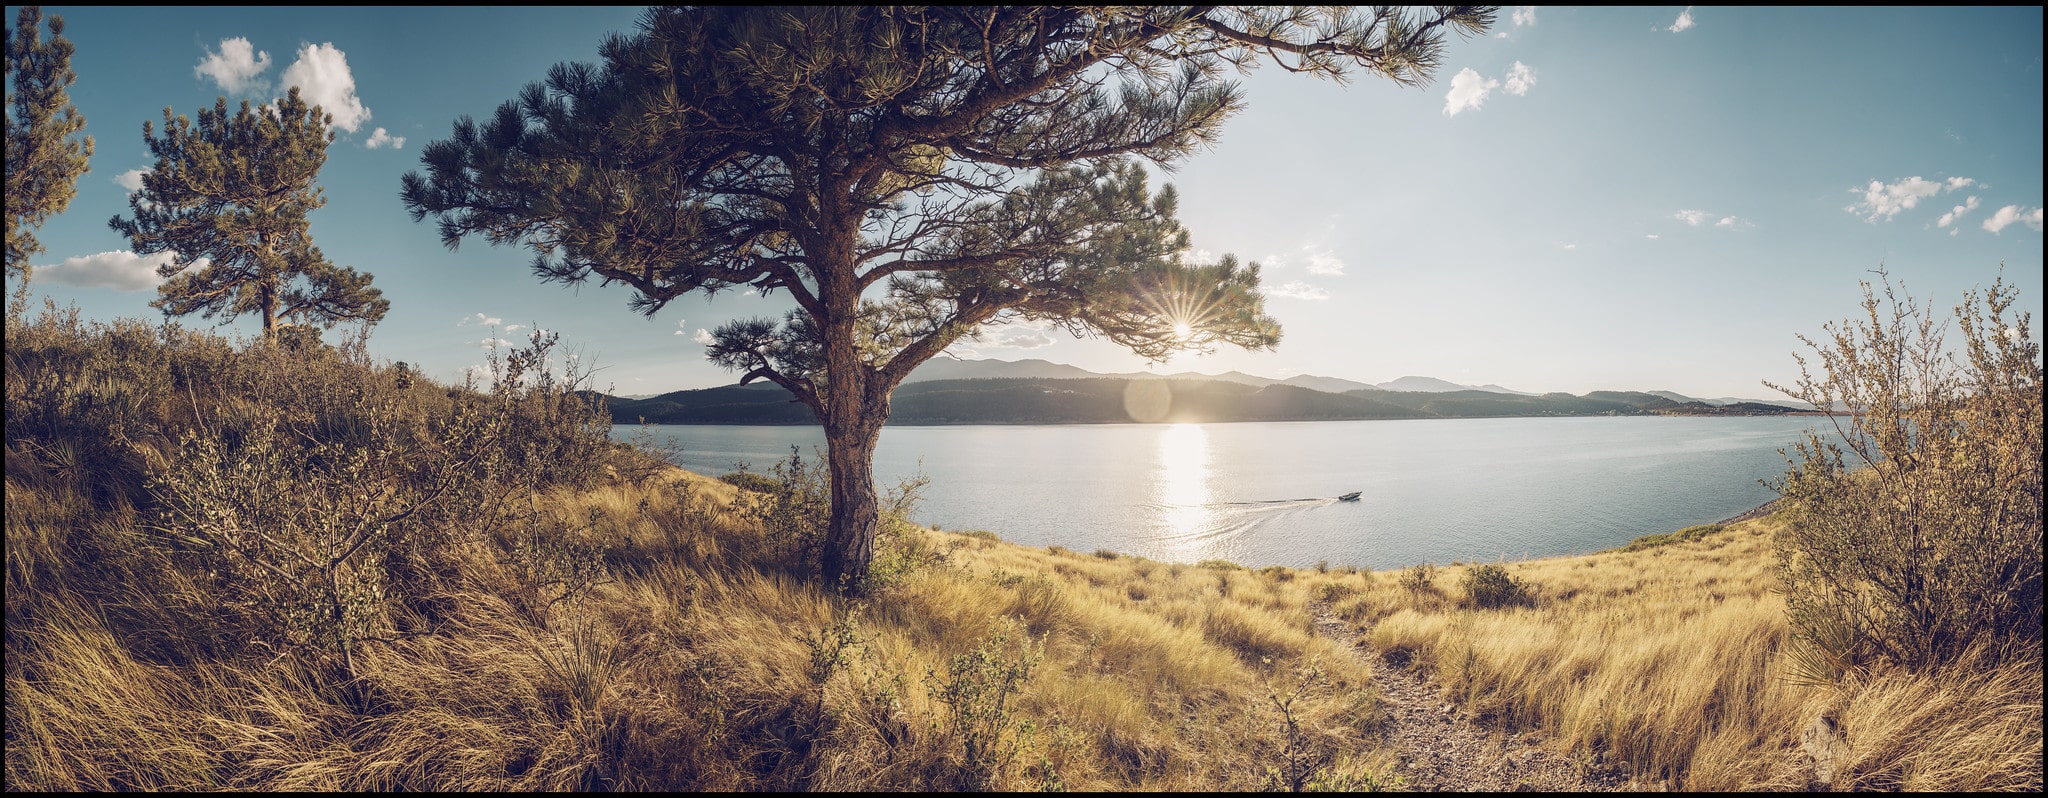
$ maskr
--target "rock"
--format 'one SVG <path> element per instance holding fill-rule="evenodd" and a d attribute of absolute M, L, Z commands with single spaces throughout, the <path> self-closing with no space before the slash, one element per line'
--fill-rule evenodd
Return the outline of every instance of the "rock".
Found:
<path fill-rule="evenodd" d="M 1801 746 L 1812 762 L 1814 782 L 1825 788 L 1831 787 L 1840 766 L 1847 762 L 1851 749 L 1845 737 L 1840 731 L 1836 720 L 1827 714 L 1821 714 L 1809 723 L 1801 734 Z"/>

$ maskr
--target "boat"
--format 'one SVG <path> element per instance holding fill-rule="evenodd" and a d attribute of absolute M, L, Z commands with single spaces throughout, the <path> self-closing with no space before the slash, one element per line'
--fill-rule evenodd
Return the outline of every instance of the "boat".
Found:
<path fill-rule="evenodd" d="M 1337 497 L 1339 501 L 1350 502 L 1359 500 L 1362 492 L 1360 491 L 1354 491 Z"/>

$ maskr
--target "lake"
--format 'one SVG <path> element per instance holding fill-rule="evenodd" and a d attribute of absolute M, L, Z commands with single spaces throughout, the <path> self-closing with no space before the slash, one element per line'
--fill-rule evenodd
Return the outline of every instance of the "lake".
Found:
<path fill-rule="evenodd" d="M 1758 481 L 1785 471 L 1781 453 L 1822 417 L 1659 417 L 1655 416 L 1189 424 L 884 427 L 874 466 L 882 487 L 921 471 L 932 480 L 914 520 L 952 530 L 984 529 L 1012 542 L 1089 552 L 1106 549 L 1167 561 L 1231 560 L 1248 566 L 1350 564 L 1385 569 L 1427 562 L 1514 560 L 1603 550 L 1645 535 L 1726 519 L 1777 497 Z M 698 473 L 721 475 L 743 462 L 759 473 L 788 455 L 792 444 L 822 457 L 824 434 L 816 427 L 655 425 L 657 440 L 672 436 L 683 448 L 675 462 Z M 640 428 L 621 425 L 613 437 L 628 439 Z M 1360 501 L 1339 503 L 1335 496 L 1361 490 Z"/>

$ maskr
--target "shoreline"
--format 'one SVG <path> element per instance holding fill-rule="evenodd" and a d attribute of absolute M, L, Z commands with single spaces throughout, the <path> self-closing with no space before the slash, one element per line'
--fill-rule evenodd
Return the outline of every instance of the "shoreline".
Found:
<path fill-rule="evenodd" d="M 1778 511 L 1785 499 L 1781 498 L 1771 500 L 1749 510 L 1716 523 L 1720 525 L 1727 525 L 1768 516 Z"/>

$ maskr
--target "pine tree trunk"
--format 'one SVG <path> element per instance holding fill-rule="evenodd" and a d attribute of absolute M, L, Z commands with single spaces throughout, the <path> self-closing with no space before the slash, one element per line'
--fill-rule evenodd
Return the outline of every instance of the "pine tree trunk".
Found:
<path fill-rule="evenodd" d="M 259 288 L 262 320 L 262 332 L 264 341 L 275 341 L 274 333 L 277 311 L 276 312 L 277 299 L 275 287 L 272 283 L 266 282 Z"/>
<path fill-rule="evenodd" d="M 870 418 L 863 411 L 848 428 L 828 424 L 826 429 L 831 498 L 830 518 L 823 547 L 821 569 L 824 580 L 847 595 L 859 595 L 864 589 L 879 523 L 879 506 L 873 476 L 873 459 L 881 425 L 881 417 Z"/>

